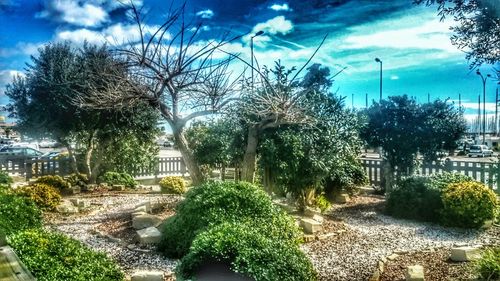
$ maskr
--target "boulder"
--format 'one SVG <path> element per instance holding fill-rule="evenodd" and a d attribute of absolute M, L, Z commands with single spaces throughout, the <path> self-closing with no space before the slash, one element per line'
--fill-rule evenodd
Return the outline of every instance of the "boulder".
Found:
<path fill-rule="evenodd" d="M 112 188 L 113 191 L 123 191 L 125 190 L 125 186 L 123 185 L 113 185 Z"/>
<path fill-rule="evenodd" d="M 450 259 L 453 261 L 458 262 L 463 262 L 475 260 L 479 259 L 481 256 L 480 249 L 476 247 L 469 247 L 466 246 L 462 247 L 458 247 L 452 248 L 451 253 Z"/>
<path fill-rule="evenodd" d="M 76 207 L 80 206 L 79 205 L 82 201 L 82 200 L 77 198 L 73 198 L 69 200 L 71 201 L 70 202 Z"/>
<path fill-rule="evenodd" d="M 307 218 L 303 218 L 302 220 L 301 218 L 301 225 L 303 228 L 305 233 L 310 234 L 314 234 L 322 230 L 322 224 L 312 219 Z"/>
<path fill-rule="evenodd" d="M 160 242 L 161 236 L 161 232 L 155 227 L 148 227 L 148 228 L 137 230 L 137 232 L 139 239 L 140 244 L 144 245 L 147 244 L 156 244 Z"/>
<path fill-rule="evenodd" d="M 146 214 L 142 214 L 144 215 L 138 215 L 132 218 L 132 224 L 133 228 L 137 230 L 146 228 L 154 226 L 156 227 L 162 221 L 159 217 L 152 215 Z"/>
<path fill-rule="evenodd" d="M 345 204 L 345 203 L 349 202 L 350 198 L 349 199 L 349 195 L 345 194 L 340 194 L 336 196 L 335 197 L 335 203 L 341 204 Z"/>
<path fill-rule="evenodd" d="M 59 213 L 66 214 L 71 214 L 78 213 L 79 211 L 77 207 L 73 205 L 70 201 L 63 200 L 60 205 L 57 206 L 56 209 Z"/>
<path fill-rule="evenodd" d="M 86 190 L 89 191 L 93 191 L 98 189 L 98 185 L 96 184 L 89 184 L 86 186 Z"/>
<path fill-rule="evenodd" d="M 134 272 L 131 276 L 131 281 L 163 281 L 164 276 L 164 272 L 160 271 L 155 271 L 150 270 L 146 271 L 138 271 Z"/>
<path fill-rule="evenodd" d="M 146 210 L 144 211 L 148 213 L 152 211 L 152 204 L 149 200 L 148 202 L 140 203 L 142 204 L 137 205 L 135 209 L 136 209 L 140 208 Z"/>
<path fill-rule="evenodd" d="M 318 208 L 306 207 L 304 210 L 304 215 L 308 217 L 312 217 L 311 218 L 315 215 L 321 215 L 321 210 Z"/>
<path fill-rule="evenodd" d="M 303 239 L 305 243 L 314 241 L 315 240 L 315 236 L 313 235 L 305 235 L 304 234 Z"/>
<path fill-rule="evenodd" d="M 147 213 L 147 209 L 146 206 L 138 206 L 140 207 L 136 207 L 133 211 L 134 213 L 141 212 Z"/>
<path fill-rule="evenodd" d="M 137 216 L 144 215 L 148 214 L 145 212 L 135 212 L 131 213 L 132 218 L 136 217 Z"/>
<path fill-rule="evenodd" d="M 320 223 L 323 223 L 324 219 L 321 215 L 319 215 L 315 214 L 312 218 L 314 220 Z"/>
<path fill-rule="evenodd" d="M 415 266 L 408 266 L 407 269 L 405 277 L 406 279 L 404 280 L 409 281 L 423 281 L 425 280 L 424 275 L 424 269 L 422 266 L 418 265 L 413 265 Z"/>

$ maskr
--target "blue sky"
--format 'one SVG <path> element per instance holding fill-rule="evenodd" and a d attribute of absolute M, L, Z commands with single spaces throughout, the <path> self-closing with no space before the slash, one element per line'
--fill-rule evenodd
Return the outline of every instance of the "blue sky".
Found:
<path fill-rule="evenodd" d="M 426 101 L 428 92 L 434 98 L 458 100 L 458 93 L 462 93 L 462 101 L 470 113 L 475 113 L 478 94 L 482 92 L 482 84 L 474 71 L 470 71 L 464 54 L 451 45 L 449 27 L 455 23 L 450 18 L 440 23 L 435 7 L 414 6 L 411 0 L 285 0 L 281 1 L 269 0 L 187 0 L 188 17 L 203 24 L 203 38 L 214 38 L 229 30 L 236 35 L 263 30 L 265 34 L 255 38 L 255 54 L 260 63 L 269 65 L 280 58 L 287 66 L 300 66 L 312 53 L 323 37 L 328 34 L 327 40 L 313 61 L 330 67 L 333 72 L 347 66 L 347 69 L 335 79 L 333 90 L 346 97 L 346 102 L 350 107 L 352 94 L 354 94 L 354 105 L 358 107 L 364 106 L 366 92 L 370 99 L 378 99 L 379 83 L 379 65 L 374 60 L 375 56 L 381 58 L 384 66 L 384 96 L 404 94 L 417 97 L 418 101 Z M 115 0 L 0 0 L 0 103 L 5 103 L 4 88 L 13 75 L 20 73 L 31 55 L 36 55 L 38 48 L 47 42 L 69 40 L 79 45 L 85 40 L 94 43 L 107 43 L 111 46 L 137 40 L 137 28 L 130 22 L 127 9 Z M 133 0 L 147 12 L 148 26 L 153 29 L 167 13 L 170 1 L 152 0 Z M 226 47 L 230 51 L 249 57 L 249 44 L 248 35 Z M 494 110 L 496 83 L 492 81 L 487 84 L 487 108 Z M 483 73 L 491 73 L 491 66 L 481 66 Z M 177 6 L 184 1 L 175 0 Z"/>

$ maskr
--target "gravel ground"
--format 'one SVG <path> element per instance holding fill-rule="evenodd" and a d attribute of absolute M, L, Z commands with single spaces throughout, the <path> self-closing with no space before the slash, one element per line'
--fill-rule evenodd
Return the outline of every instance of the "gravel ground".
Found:
<path fill-rule="evenodd" d="M 56 214 L 48 217 L 48 226 L 81 241 L 96 250 L 102 251 L 106 253 L 112 258 L 116 260 L 128 274 L 136 270 L 149 269 L 170 272 L 175 268 L 177 261 L 168 259 L 163 257 L 152 248 L 139 248 L 139 251 L 130 249 L 126 246 L 131 242 L 129 237 L 119 237 L 120 240 L 111 239 L 104 236 L 95 230 L 102 231 L 102 224 L 106 225 L 106 230 L 114 237 L 113 233 L 120 233 L 125 236 L 127 232 L 132 235 L 128 226 L 130 218 L 130 212 L 138 205 L 148 201 L 162 203 L 173 206 L 182 199 L 178 196 L 164 195 L 132 194 L 101 194 L 97 196 L 77 196 L 85 200 L 89 200 L 91 204 L 91 210 L 87 213 L 69 216 L 64 217 Z"/>
<path fill-rule="evenodd" d="M 320 280 L 368 280 L 375 270 L 378 260 L 395 252 L 406 251 L 419 251 L 431 248 L 449 248 L 455 244 L 463 244 L 472 245 L 479 244 L 488 245 L 500 242 L 500 231 L 497 226 L 487 231 L 479 231 L 440 227 L 439 225 L 395 219 L 380 213 L 383 208 L 384 200 L 378 197 L 361 196 L 353 199 L 350 203 L 342 206 L 336 205 L 329 215 L 324 217 L 328 220 L 343 221 L 348 230 L 327 239 L 305 244 L 301 247 L 312 260 L 320 275 Z"/>

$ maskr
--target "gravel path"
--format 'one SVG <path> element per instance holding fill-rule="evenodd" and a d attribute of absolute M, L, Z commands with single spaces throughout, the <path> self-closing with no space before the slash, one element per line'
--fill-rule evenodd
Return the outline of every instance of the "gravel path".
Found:
<path fill-rule="evenodd" d="M 105 252 L 119 263 L 128 275 L 135 270 L 149 269 L 154 270 L 161 270 L 165 272 L 171 272 L 175 268 L 177 261 L 168 259 L 155 252 L 153 248 L 147 249 L 141 248 L 142 251 L 132 250 L 127 247 L 127 243 L 115 239 L 111 239 L 95 231 L 100 224 L 120 218 L 129 213 L 138 205 L 145 202 L 174 204 L 180 200 L 180 196 L 162 195 L 134 194 L 112 195 L 108 194 L 104 194 L 97 197 L 77 197 L 91 202 L 92 210 L 87 214 L 79 214 L 66 217 L 56 216 L 49 219 L 49 227 L 66 234 L 84 243 L 93 249 Z"/>
<path fill-rule="evenodd" d="M 414 251 L 442 247 L 450 247 L 456 244 L 489 244 L 500 243 L 500 231 L 497 226 L 487 231 L 480 231 L 446 228 L 433 224 L 408 221 L 396 219 L 379 213 L 383 208 L 383 200 L 375 197 L 358 197 L 352 202 L 343 206 L 336 206 L 326 218 L 335 221 L 343 221 L 348 230 L 327 239 L 305 244 L 301 247 L 312 260 L 320 275 L 320 280 L 368 280 L 374 271 L 379 259 L 400 251 Z"/>

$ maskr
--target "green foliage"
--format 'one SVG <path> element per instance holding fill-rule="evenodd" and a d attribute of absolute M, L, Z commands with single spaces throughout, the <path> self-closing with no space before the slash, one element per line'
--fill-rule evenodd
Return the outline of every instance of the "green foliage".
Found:
<path fill-rule="evenodd" d="M 13 183 L 13 179 L 9 176 L 7 172 L 3 171 L 0 171 L 0 185 L 5 185 L 9 186 Z"/>
<path fill-rule="evenodd" d="M 182 177 L 174 176 L 167 176 L 162 179 L 159 183 L 160 186 L 163 193 L 172 194 L 182 194 L 186 192 L 186 185 L 184 180 Z"/>
<path fill-rule="evenodd" d="M 320 208 L 321 212 L 323 213 L 328 210 L 331 206 L 331 204 L 329 200 L 323 195 L 320 195 L 315 198 L 315 206 L 319 208 Z"/>
<path fill-rule="evenodd" d="M 497 246 L 492 248 L 486 249 L 482 254 L 480 259 L 475 262 L 475 269 L 481 279 L 479 280 L 485 280 L 489 281 L 500 280 L 500 247 Z"/>
<path fill-rule="evenodd" d="M 485 221 L 494 219 L 496 209 L 498 205 L 497 198 L 494 192 L 482 183 L 470 181 L 468 182 L 454 183 L 447 186 L 443 191 L 442 199 L 444 207 L 442 211 L 442 220 L 444 224 L 452 226 L 467 227 L 477 228 L 482 226 Z"/>
<path fill-rule="evenodd" d="M 0 194 L 0 231 L 8 235 L 13 234 L 26 229 L 37 228 L 42 227 L 42 214 L 33 201 L 27 198 L 18 196 L 14 194 Z"/>
<path fill-rule="evenodd" d="M 260 188 L 246 182 L 219 182 L 211 181 L 190 189 L 186 194 L 186 199 L 177 206 L 175 215 L 169 218 L 164 225 L 162 241 L 159 246 L 160 251 L 170 257 L 178 258 L 187 254 L 192 242 L 196 236 L 208 227 L 226 222 L 241 222 L 250 221 L 255 225 L 260 227 L 262 234 L 273 239 L 284 241 L 288 243 L 299 243 L 299 232 L 292 219 L 277 207 L 273 205 L 269 196 Z"/>
<path fill-rule="evenodd" d="M 106 183 L 110 185 L 125 185 L 123 186 L 134 188 L 137 184 L 138 183 L 134 180 L 132 176 L 126 173 L 111 172 L 107 172 L 102 176 L 100 177 L 100 181 Z"/>
<path fill-rule="evenodd" d="M 439 189 L 432 187 L 430 178 L 425 177 L 413 176 L 405 179 L 399 182 L 396 187 L 388 196 L 386 206 L 386 210 L 388 214 L 395 217 L 425 221 L 438 222 L 440 219 L 440 211 L 443 207 L 441 199 L 441 192 Z"/>
<path fill-rule="evenodd" d="M 72 186 L 76 186 L 80 187 L 80 189 L 84 190 L 86 187 L 89 181 L 87 175 L 79 173 L 74 173 L 69 175 L 64 179 Z"/>
<path fill-rule="evenodd" d="M 197 269 L 205 262 L 213 260 L 229 263 L 233 271 L 241 273 L 258 281 L 272 281 L 276 280 L 291 281 L 308 281 L 317 280 L 317 275 L 311 262 L 299 248 L 296 244 L 288 244 L 279 240 L 271 239 L 264 234 L 260 228 L 251 223 L 224 223 L 214 226 L 199 234 L 193 242 L 189 253 L 182 259 L 177 271 L 180 278 L 192 278 Z"/>
<path fill-rule="evenodd" d="M 450 184 L 454 183 L 458 183 L 470 181 L 474 181 L 475 180 L 471 177 L 457 173 L 453 173 L 443 172 L 445 173 L 440 173 L 431 175 L 430 178 L 430 183 L 432 187 L 441 191 L 442 191 Z"/>
<path fill-rule="evenodd" d="M 70 238 L 64 235 L 39 229 L 40 230 L 28 230 L 9 237 L 8 242 L 31 273 L 40 281 L 80 280 L 109 281 L 118 281 L 124 280 L 124 275 L 117 264 L 111 260 L 103 253 L 95 252 L 91 250 L 78 241 Z"/>
<path fill-rule="evenodd" d="M 35 184 L 18 188 L 15 192 L 20 195 L 30 198 L 39 208 L 46 210 L 54 210 L 61 200 L 61 195 L 59 191 L 55 188 L 49 185 L 40 183 L 35 183 Z"/>
<path fill-rule="evenodd" d="M 71 188 L 71 184 L 60 176 L 56 175 L 46 175 L 48 176 L 43 176 L 37 179 L 35 183 L 47 185 L 52 187 L 60 191 L 67 190 Z"/>

